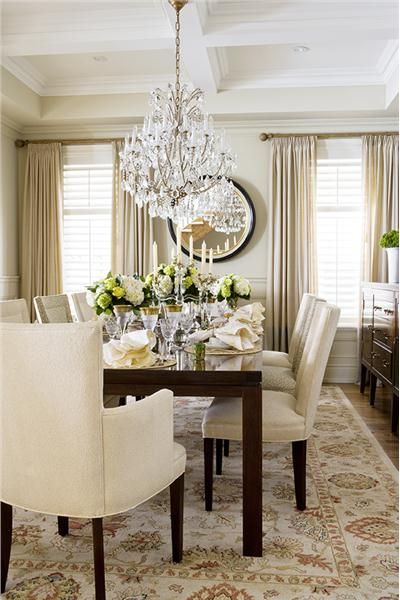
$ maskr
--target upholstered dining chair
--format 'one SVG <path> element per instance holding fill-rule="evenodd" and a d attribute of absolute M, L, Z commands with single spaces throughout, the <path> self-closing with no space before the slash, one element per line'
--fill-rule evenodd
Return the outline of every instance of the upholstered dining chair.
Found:
<path fill-rule="evenodd" d="M 87 304 L 86 297 L 86 292 L 77 292 L 69 294 L 71 299 L 73 307 L 75 311 L 78 322 L 83 322 L 93 320 L 97 317 L 96 316 L 95 311 Z"/>
<path fill-rule="evenodd" d="M 292 442 L 292 448 L 296 503 L 298 510 L 306 509 L 306 461 L 307 441 L 311 434 L 314 422 L 324 374 L 337 327 L 340 311 L 339 307 L 326 303 L 317 303 L 315 317 L 312 321 L 299 367 L 294 394 L 276 391 L 263 391 L 262 408 L 263 412 L 262 435 L 263 442 Z M 205 506 L 208 511 L 212 510 L 213 484 L 213 467 L 214 439 L 242 440 L 242 407 L 240 398 L 215 398 L 205 412 L 202 424 L 204 443 L 205 479 Z"/>
<path fill-rule="evenodd" d="M 0 302 L 0 322 L 11 322 L 30 323 L 29 312 L 27 306 L 26 300 L 22 298 L 20 299 L 15 299 L 3 301 Z"/>
<path fill-rule="evenodd" d="M 100 323 L 95 322 L 41 325 L 0 323 L 0 342 L 8 351 L 2 354 L 2 370 L 8 375 L 2 378 L 0 408 L 2 416 L 0 427 L 2 446 L 0 495 L 1 501 L 1 592 L 5 590 L 10 556 L 12 532 L 12 507 L 58 516 L 60 535 L 68 535 L 68 517 L 91 519 L 93 532 L 95 585 L 96 600 L 105 599 L 105 584 L 102 523 L 105 517 L 134 508 L 169 486 L 171 505 L 172 539 L 172 560 L 179 563 L 182 555 L 183 509 L 183 490 L 186 455 L 185 449 L 173 440 L 173 394 L 167 390 L 161 390 L 139 402 L 115 409 L 103 409 L 103 378 L 102 336 Z"/>
<path fill-rule="evenodd" d="M 327 301 L 309 294 L 304 294 L 300 314 L 297 320 L 300 321 L 299 327 L 294 331 L 287 356 L 288 366 L 273 365 L 264 363 L 262 367 L 262 388 L 266 390 L 282 391 L 294 394 L 296 384 L 296 378 L 307 338 L 309 334 L 312 322 L 315 316 L 318 303 Z M 268 359 L 263 357 L 263 362 Z M 268 355 L 273 353 L 264 352 Z"/>
<path fill-rule="evenodd" d="M 73 320 L 67 294 L 58 294 L 60 295 L 39 296 L 35 297 L 33 301 L 38 322 L 41 323 L 71 323 Z"/>

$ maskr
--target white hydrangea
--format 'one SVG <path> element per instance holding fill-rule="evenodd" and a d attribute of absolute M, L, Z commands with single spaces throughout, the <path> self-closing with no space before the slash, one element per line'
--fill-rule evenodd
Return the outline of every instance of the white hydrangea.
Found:
<path fill-rule="evenodd" d="M 172 293 L 173 285 L 172 278 L 167 275 L 162 275 L 160 276 L 159 276 L 157 284 L 159 289 L 162 294 L 162 295 L 167 296 Z"/>
<path fill-rule="evenodd" d="M 86 293 L 86 301 L 90 308 L 95 308 L 96 304 L 96 294 L 93 292 L 89 290 Z"/>
<path fill-rule="evenodd" d="M 129 302 L 134 306 L 140 305 L 144 300 L 144 294 L 143 290 L 144 284 L 141 280 L 131 277 L 125 276 L 121 276 L 121 285 L 125 290 L 125 299 Z"/>
<path fill-rule="evenodd" d="M 247 296 L 249 295 L 251 290 L 250 287 L 248 280 L 242 277 L 235 277 L 234 280 L 234 292 L 240 296 L 243 297 L 243 296 Z"/>

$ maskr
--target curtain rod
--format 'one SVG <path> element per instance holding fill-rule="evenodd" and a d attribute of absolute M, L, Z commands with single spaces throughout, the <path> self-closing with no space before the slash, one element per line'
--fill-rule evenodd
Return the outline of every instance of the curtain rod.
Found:
<path fill-rule="evenodd" d="M 69 145 L 93 145 L 110 143 L 116 141 L 123 141 L 125 138 L 95 138 L 93 139 L 71 139 L 63 140 L 57 139 L 29 140 L 25 140 L 19 139 L 15 140 L 15 146 L 18 148 L 22 148 L 29 144 L 42 144 L 59 143 L 66 146 Z"/>
<path fill-rule="evenodd" d="M 349 132 L 327 133 L 316 133 L 318 132 L 310 133 L 267 133 L 263 132 L 258 136 L 261 142 L 268 141 L 274 138 L 303 137 L 304 136 L 314 136 L 320 139 L 343 138 L 358 138 L 363 136 L 382 135 L 398 135 L 398 132 L 390 131 L 386 131 L 384 132 Z"/>

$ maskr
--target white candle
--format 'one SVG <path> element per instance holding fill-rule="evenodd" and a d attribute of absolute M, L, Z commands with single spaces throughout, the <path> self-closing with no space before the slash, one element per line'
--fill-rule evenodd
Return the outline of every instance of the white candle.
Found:
<path fill-rule="evenodd" d="M 175 248 L 172 248 L 171 253 L 171 261 L 174 261 L 176 255 Z"/>
<path fill-rule="evenodd" d="M 236 246 L 237 243 L 237 239 L 235 234 L 233 237 L 234 245 Z"/>
<path fill-rule="evenodd" d="M 217 245 L 217 254 L 221 253 L 220 252 L 220 247 L 221 246 Z"/>
<path fill-rule="evenodd" d="M 230 247 L 230 243 L 229 238 L 227 238 L 226 243 L 226 250 L 229 251 Z"/>
<path fill-rule="evenodd" d="M 212 274 L 213 260 L 213 249 L 211 248 L 209 252 L 209 273 Z"/>
<path fill-rule="evenodd" d="M 201 249 L 201 273 L 204 274 L 205 274 L 206 270 L 206 243 L 207 242 L 203 241 Z"/>
<path fill-rule="evenodd" d="M 193 263 L 193 237 L 194 236 L 190 235 L 189 244 L 189 257 L 190 263 Z"/>
<path fill-rule="evenodd" d="M 182 262 L 181 245 L 182 247 L 182 231 L 179 225 L 177 228 L 177 261 L 178 263 Z"/>
<path fill-rule="evenodd" d="M 153 270 L 154 276 L 156 276 L 158 265 L 158 251 L 157 244 L 154 240 L 153 245 Z"/>

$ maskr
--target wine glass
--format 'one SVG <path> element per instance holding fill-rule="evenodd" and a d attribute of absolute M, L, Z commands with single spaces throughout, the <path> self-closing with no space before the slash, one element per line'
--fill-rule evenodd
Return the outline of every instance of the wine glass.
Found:
<path fill-rule="evenodd" d="M 133 309 L 131 305 L 115 305 L 113 310 L 121 330 L 121 335 L 124 335 L 126 333 L 128 325 L 131 321 L 133 314 Z"/>
<path fill-rule="evenodd" d="M 143 307 L 140 309 L 143 325 L 145 329 L 150 330 L 154 332 L 154 330 L 157 324 L 159 312 L 159 307 L 155 306 L 149 307 Z"/>
<path fill-rule="evenodd" d="M 121 329 L 119 324 L 117 320 L 114 316 L 110 316 L 110 317 L 104 320 L 104 326 L 108 336 L 111 339 L 119 339 L 121 335 Z"/>
<path fill-rule="evenodd" d="M 159 322 L 161 330 L 162 336 L 163 334 L 164 339 L 167 343 L 168 349 L 168 355 L 171 355 L 171 351 L 173 338 L 174 336 L 175 330 L 171 322 L 170 322 L 166 319 L 160 319 Z"/>
<path fill-rule="evenodd" d="M 178 304 L 164 304 L 164 310 L 166 319 L 170 322 L 174 329 L 174 331 L 177 329 L 182 315 L 182 305 Z"/>

